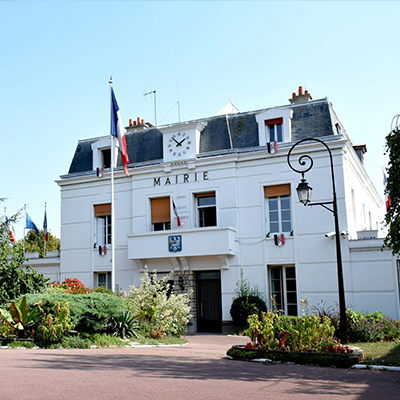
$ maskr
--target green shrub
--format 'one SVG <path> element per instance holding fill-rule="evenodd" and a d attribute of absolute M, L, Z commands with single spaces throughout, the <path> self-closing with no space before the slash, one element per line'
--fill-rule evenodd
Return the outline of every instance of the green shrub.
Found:
<path fill-rule="evenodd" d="M 49 279 L 45 278 L 43 274 L 39 273 L 30 266 L 27 266 L 25 270 L 21 269 L 22 264 L 28 260 L 24 255 L 24 250 L 21 243 L 17 243 L 13 245 L 7 243 L 0 247 L 0 305 L 4 305 L 28 293 L 37 293 L 42 291 L 47 285 Z"/>
<path fill-rule="evenodd" d="M 123 338 L 121 339 L 130 338 L 139 338 L 143 336 L 141 330 L 140 323 L 138 317 L 134 316 L 130 310 L 126 310 L 117 317 L 114 318 L 113 329 L 113 336 Z"/>
<path fill-rule="evenodd" d="M 91 335 L 87 334 L 80 334 L 82 335 L 66 337 L 62 340 L 61 346 L 64 348 L 89 349 L 93 346 L 102 348 L 115 347 L 121 347 L 125 344 L 121 339 L 105 334 L 95 334 Z"/>
<path fill-rule="evenodd" d="M 341 368 L 348 368 L 357 363 L 357 359 L 353 358 L 347 354 L 317 353 L 308 353 L 277 351 L 267 351 L 269 350 L 261 351 L 242 348 L 234 346 L 227 351 L 227 355 L 236 360 L 246 361 L 250 361 L 254 359 L 266 358 L 276 362 L 290 362 L 298 364 L 309 364 L 323 366 L 333 366 Z"/>
<path fill-rule="evenodd" d="M 37 346 L 35 342 L 31 341 L 10 341 L 7 345 L 8 347 L 13 348 L 25 348 L 29 349 L 33 348 Z"/>
<path fill-rule="evenodd" d="M 400 321 L 397 321 L 385 316 L 382 312 L 377 312 L 365 314 L 361 312 L 357 312 L 351 309 L 347 309 L 348 331 L 348 337 L 351 342 L 374 342 L 384 340 L 395 340 L 400 338 Z"/>
<path fill-rule="evenodd" d="M 63 293 L 44 294 L 27 295 L 28 304 L 34 304 L 42 300 L 43 304 L 42 308 L 47 313 L 51 313 L 55 306 L 56 301 L 60 302 L 67 300 L 70 306 L 70 310 L 71 322 L 75 325 L 75 329 L 80 332 L 95 333 L 112 333 L 112 325 L 114 318 L 121 314 L 125 308 L 125 300 L 116 296 L 103 293 L 75 294 L 74 295 Z"/>
<path fill-rule="evenodd" d="M 234 324 L 238 327 L 242 329 L 247 326 L 247 320 L 249 316 L 254 314 L 261 318 L 261 312 L 267 312 L 267 307 L 263 299 L 258 296 L 254 295 L 247 295 L 249 296 L 244 296 L 234 299 L 231 307 L 230 312 Z"/>
<path fill-rule="evenodd" d="M 112 336 L 113 335 L 103 334 L 95 334 L 88 336 L 88 338 L 94 346 L 105 348 L 110 347 L 121 347 L 125 345 L 125 341 L 124 343 L 120 338 Z"/>
<path fill-rule="evenodd" d="M 305 353 L 283 352 L 275 353 L 268 353 L 267 358 L 273 361 L 290 362 L 303 365 L 307 364 L 323 366 L 327 367 L 348 368 L 357 363 L 357 360 L 348 355 L 342 354 L 318 353 Z"/>
<path fill-rule="evenodd" d="M 78 336 L 69 336 L 62 339 L 61 346 L 63 348 L 84 349 L 90 349 L 92 344 L 90 339 L 86 338 L 82 338 Z"/>
<path fill-rule="evenodd" d="M 334 332 L 334 327 L 332 327 L 330 319 L 326 316 L 322 318 L 318 317 L 315 315 L 311 315 L 296 319 L 296 322 L 292 328 L 286 333 L 281 333 L 280 337 L 281 341 L 284 334 L 286 345 L 291 351 L 302 351 L 306 349 L 319 349 L 322 344 L 333 340 Z"/>
<path fill-rule="evenodd" d="M 14 323 L 10 312 L 7 310 L 0 308 L 0 338 L 7 338 L 13 336 L 14 331 L 16 330 L 12 327 Z"/>
<path fill-rule="evenodd" d="M 99 286 L 91 289 L 92 294 L 93 292 L 98 293 L 106 293 L 112 295 L 116 295 L 112 290 L 112 289 L 107 288 L 103 286 Z"/>
<path fill-rule="evenodd" d="M 244 331 L 246 335 L 249 336 L 252 342 L 262 347 L 264 347 L 270 343 L 275 340 L 274 323 L 275 317 L 274 313 L 270 311 L 266 313 L 264 312 L 261 313 L 261 321 L 257 313 L 248 317 L 248 329 Z"/>
<path fill-rule="evenodd" d="M 235 346 L 227 350 L 227 355 L 231 357 L 236 360 L 245 361 L 252 361 L 250 360 L 261 358 L 265 358 L 266 353 L 265 351 L 261 352 L 256 350 L 249 350 L 241 348 Z"/>
<path fill-rule="evenodd" d="M 71 322 L 70 315 L 70 309 L 69 304 L 67 300 L 63 300 L 62 304 L 56 300 L 52 312 L 47 314 L 43 313 L 41 320 L 36 329 L 36 339 L 43 344 L 43 342 L 61 342 L 64 337 L 69 335 L 70 330 L 72 330 L 74 326 Z"/>
<path fill-rule="evenodd" d="M 170 286 L 168 282 L 172 275 L 172 273 L 160 280 L 157 279 L 157 275 L 154 270 L 150 275 L 146 268 L 139 287 L 131 286 L 129 296 L 127 300 L 129 310 L 131 310 L 134 316 L 139 318 L 144 332 L 148 335 L 156 338 L 167 335 L 179 336 L 185 333 L 190 318 L 189 293 L 179 294 L 180 295 L 170 294 Z"/>
<path fill-rule="evenodd" d="M 322 345 L 333 341 L 334 328 L 331 326 L 331 322 L 329 318 L 325 316 L 321 318 L 315 315 L 292 318 L 285 317 L 276 312 L 269 311 L 268 313 L 261 312 L 261 318 L 256 314 L 249 317 L 248 322 L 249 326 L 245 332 L 251 339 L 253 344 L 261 348 L 269 348 L 272 344 L 275 348 L 278 341 L 278 347 L 283 350 L 300 351 L 308 349 L 318 350 Z"/>
<path fill-rule="evenodd" d="M 30 308 L 27 302 L 26 296 L 23 296 L 15 302 L 12 302 L 10 306 L 10 312 L 13 321 L 12 325 L 18 334 L 19 338 L 29 337 L 33 337 L 36 327 L 37 323 L 41 318 L 41 311 L 38 304 Z"/>
<path fill-rule="evenodd" d="M 383 325 L 384 329 L 384 340 L 391 341 L 397 340 L 400 339 L 400 321 L 398 321 L 388 317 L 384 317 L 381 321 Z"/>

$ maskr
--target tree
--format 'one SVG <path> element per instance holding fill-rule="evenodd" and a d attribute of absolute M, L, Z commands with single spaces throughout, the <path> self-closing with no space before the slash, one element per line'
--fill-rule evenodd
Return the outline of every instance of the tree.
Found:
<path fill-rule="evenodd" d="M 21 210 L 20 209 L 17 213 L 9 217 L 7 222 L 5 216 L 1 216 L 0 219 L 0 250 L 4 246 L 10 243 L 10 237 L 7 229 L 11 229 L 10 225 L 11 225 L 17 221 L 21 212 Z M 0 203 L 4 201 L 4 199 L 0 197 Z"/>
<path fill-rule="evenodd" d="M 39 237 L 34 230 L 30 230 L 25 237 L 25 252 L 38 252 L 40 258 L 44 258 L 44 237 L 43 230 L 39 230 Z M 60 250 L 60 240 L 54 236 L 50 233 L 48 233 L 48 239 L 49 239 L 46 243 L 46 251 Z"/>
<path fill-rule="evenodd" d="M 46 286 L 49 279 L 44 278 L 43 274 L 37 273 L 31 266 L 27 266 L 24 271 L 21 267 L 27 259 L 24 256 L 24 252 L 22 243 L 11 244 L 10 237 L 7 231 L 7 225 L 4 217 L 0 217 L 0 305 L 17 298 L 25 294 L 38 292 Z M 20 214 L 20 211 L 7 219 L 12 223 L 16 222 Z M 0 202 L 4 201 L 0 197 Z"/>
<path fill-rule="evenodd" d="M 384 245 L 392 249 L 393 255 L 400 253 L 400 129 L 395 129 L 386 136 L 386 149 L 385 154 L 389 154 L 389 161 L 387 170 L 388 174 L 388 178 L 385 192 L 390 194 L 390 206 L 385 215 L 385 223 L 388 228 L 388 233 L 384 241 Z"/>

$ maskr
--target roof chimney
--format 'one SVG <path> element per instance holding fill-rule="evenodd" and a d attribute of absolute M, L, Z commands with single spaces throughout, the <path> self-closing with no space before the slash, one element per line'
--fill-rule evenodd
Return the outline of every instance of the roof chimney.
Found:
<path fill-rule="evenodd" d="M 296 93 L 294 93 L 292 94 L 292 98 L 290 99 L 289 100 L 291 104 L 298 104 L 307 102 L 311 100 L 312 100 L 312 96 L 309 94 L 308 90 L 305 90 L 305 93 L 303 93 L 303 87 L 299 85 L 298 94 L 297 96 Z"/>
<path fill-rule="evenodd" d="M 144 121 L 146 120 L 139 118 L 141 117 L 137 117 L 135 120 L 129 119 L 129 124 L 128 128 L 132 127 L 139 128 L 149 128 L 153 126 L 151 123 L 147 122 Z"/>

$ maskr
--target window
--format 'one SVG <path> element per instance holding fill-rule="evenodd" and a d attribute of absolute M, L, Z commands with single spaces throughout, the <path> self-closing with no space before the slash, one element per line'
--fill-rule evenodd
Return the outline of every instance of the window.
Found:
<path fill-rule="evenodd" d="M 297 297 L 296 282 L 295 267 L 291 266 L 271 266 L 269 269 L 269 279 L 271 303 L 271 308 L 278 310 L 282 310 L 286 315 L 297 315 Z"/>
<path fill-rule="evenodd" d="M 292 229 L 291 221 L 290 190 L 290 184 L 285 184 L 279 185 L 265 187 L 264 189 L 266 201 L 266 212 L 267 224 L 266 228 L 268 233 L 291 233 Z"/>
<path fill-rule="evenodd" d="M 99 273 L 95 273 L 95 285 L 98 287 L 103 287 L 111 289 L 111 272 L 97 272 Z M 97 281 L 97 286 L 96 284 Z"/>
<path fill-rule="evenodd" d="M 111 149 L 109 148 L 107 149 L 105 149 L 101 150 L 101 166 L 105 168 L 111 168 Z"/>
<path fill-rule="evenodd" d="M 275 119 L 265 120 L 266 132 L 266 142 L 272 142 L 276 141 L 279 142 L 283 142 L 283 135 L 282 130 L 283 118 L 277 118 Z"/>
<path fill-rule="evenodd" d="M 111 204 L 110 203 L 106 204 L 94 205 L 96 224 L 96 242 L 97 246 L 102 246 L 106 245 L 111 244 Z"/>
<path fill-rule="evenodd" d="M 269 109 L 256 115 L 256 119 L 258 127 L 258 132 L 259 146 L 267 146 L 267 144 L 276 140 L 278 142 L 291 142 L 291 127 L 293 114 L 293 110 L 290 108 L 280 108 Z"/>
<path fill-rule="evenodd" d="M 196 199 L 198 222 L 198 227 L 204 227 L 217 226 L 216 205 L 216 199 L 215 192 L 210 192 L 208 193 L 204 193 L 196 194 Z"/>
<path fill-rule="evenodd" d="M 165 197 L 161 198 L 151 199 L 151 207 L 152 223 L 152 227 L 153 231 L 162 231 L 171 229 L 170 208 L 170 197 Z"/>
<path fill-rule="evenodd" d="M 337 134 L 340 135 L 341 135 L 341 127 L 339 123 L 336 123 L 335 125 Z"/>

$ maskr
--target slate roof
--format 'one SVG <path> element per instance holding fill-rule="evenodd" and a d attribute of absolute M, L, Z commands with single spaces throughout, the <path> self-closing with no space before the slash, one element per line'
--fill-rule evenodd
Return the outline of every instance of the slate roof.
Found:
<path fill-rule="evenodd" d="M 226 116 L 216 116 L 197 120 L 206 125 L 200 136 L 200 155 L 215 151 L 222 151 L 231 149 L 228 128 L 229 124 L 234 149 L 244 149 L 258 146 L 258 126 L 256 120 L 256 115 L 268 109 L 228 115 L 228 122 Z M 338 133 L 336 124 L 340 124 L 341 134 L 346 135 L 344 129 L 337 117 L 330 102 L 326 99 L 312 101 L 305 103 L 273 108 L 289 108 L 293 110 L 292 126 L 292 142 L 308 137 L 317 137 L 330 136 Z M 162 162 L 163 152 L 162 133 L 156 128 L 152 127 L 141 130 L 136 127 L 128 127 L 126 135 L 127 146 L 130 164 L 141 163 Z M 101 138 L 93 138 L 79 141 L 68 174 L 87 173 L 93 170 L 91 145 Z M 118 165 L 122 165 L 119 158 Z"/>

